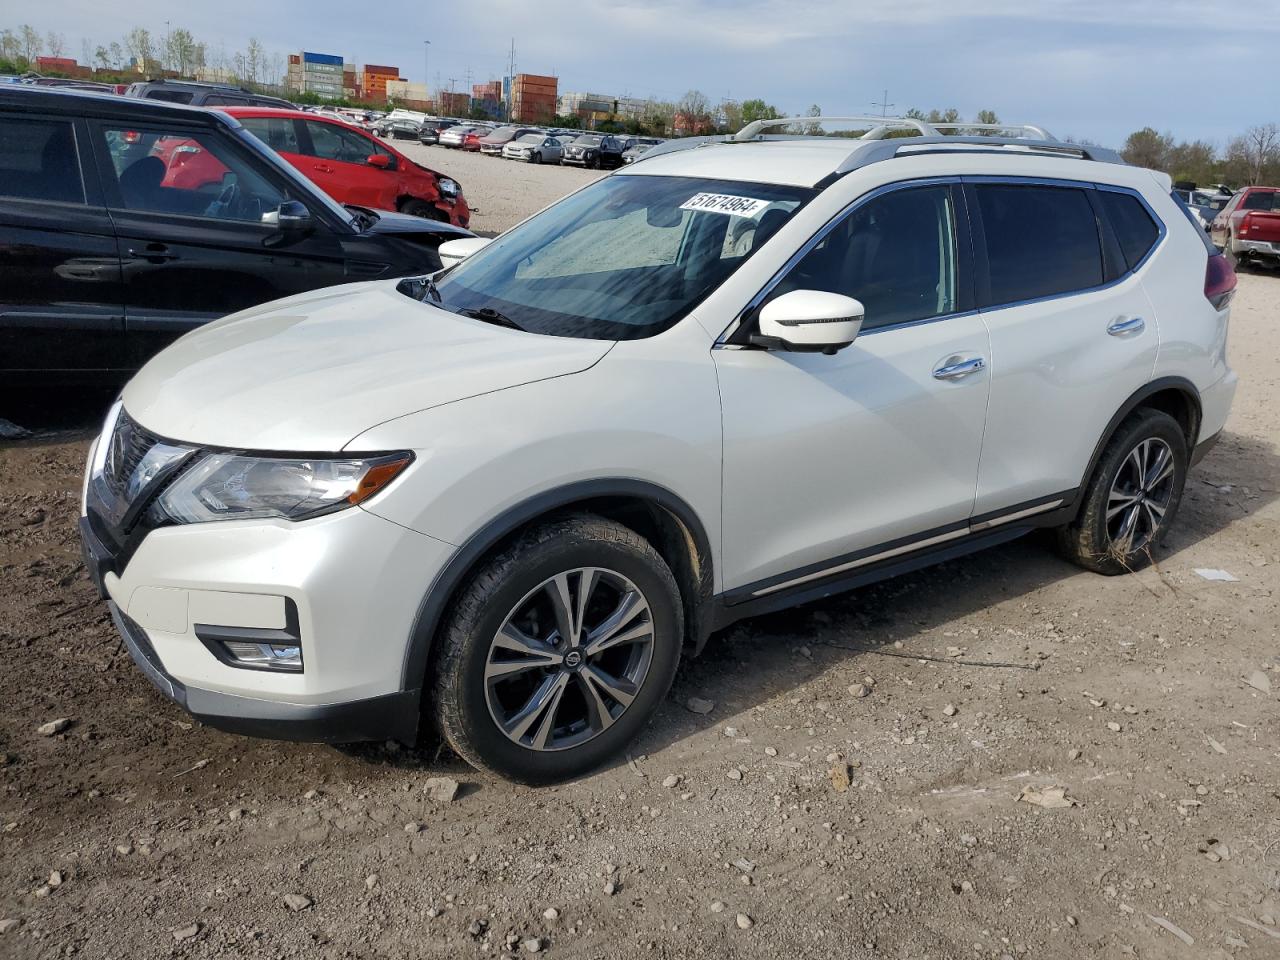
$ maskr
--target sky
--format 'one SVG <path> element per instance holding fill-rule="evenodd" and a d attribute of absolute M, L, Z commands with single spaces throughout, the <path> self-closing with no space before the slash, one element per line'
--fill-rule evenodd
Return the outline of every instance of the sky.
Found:
<path fill-rule="evenodd" d="M 166 17 L 212 47 L 235 53 L 254 35 L 271 52 L 311 51 L 341 54 L 350 62 L 394 65 L 409 79 L 463 88 L 469 71 L 474 83 L 503 76 L 513 38 L 518 72 L 559 75 L 561 90 L 676 99 L 696 88 L 713 100 L 761 98 L 788 112 L 802 113 L 815 102 L 826 116 L 879 113 L 886 89 L 890 112 L 955 106 L 966 119 L 989 107 L 1007 122 L 1037 123 L 1053 133 L 1119 147 L 1128 133 L 1146 126 L 1219 145 L 1256 123 L 1280 122 L 1280 0 L 1228 4 L 1225 0 L 736 0 L 602 0 L 382 0 L 354 5 L 350 0 L 306 0 L 306 4 L 224 1 L 214 4 L 175 4 L 170 0 L 47 0 L 31 6 L 12 4 L 1 26 L 15 28 L 21 23 L 65 36 L 67 54 L 79 57 L 82 37 L 93 46 L 121 37 L 136 24 L 163 36 Z"/>

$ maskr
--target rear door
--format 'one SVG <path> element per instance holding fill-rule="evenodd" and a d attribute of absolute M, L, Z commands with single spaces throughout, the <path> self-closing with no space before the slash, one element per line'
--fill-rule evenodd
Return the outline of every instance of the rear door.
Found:
<path fill-rule="evenodd" d="M 1079 488 L 1091 456 L 1109 422 L 1126 400 L 1152 378 L 1159 340 L 1157 320 L 1140 282 L 1142 263 L 1163 236 L 1163 228 L 1136 193 L 1080 183 L 969 179 L 965 185 L 974 221 L 979 303 L 991 337 L 991 394 L 978 478 L 975 517 L 1017 506 L 1048 510 Z"/>
<path fill-rule="evenodd" d="M 313 208 L 314 228 L 304 237 L 284 245 L 277 229 L 263 218 L 288 199 L 309 200 L 254 154 L 215 127 L 168 122 L 137 125 L 103 121 L 91 125 L 95 153 L 109 212 L 115 224 L 121 251 L 126 330 L 136 364 L 140 363 L 185 332 L 208 321 L 263 302 L 351 279 L 346 274 L 341 240 L 325 217 Z M 199 177 L 185 177 L 187 168 L 199 168 Z"/>
<path fill-rule="evenodd" d="M 99 182 L 88 151 L 86 122 L 55 116 L 0 114 L 0 269 L 5 281 L 0 287 L 0 370 L 87 372 L 125 370 L 131 366 L 125 340 L 121 270 L 115 234 L 103 202 Z"/>

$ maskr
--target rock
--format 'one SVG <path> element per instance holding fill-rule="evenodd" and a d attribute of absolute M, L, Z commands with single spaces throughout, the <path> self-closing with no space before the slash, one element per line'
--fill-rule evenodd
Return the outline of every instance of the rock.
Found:
<path fill-rule="evenodd" d="M 0 439 L 17 439 L 28 436 L 31 431 L 6 419 L 0 418 Z"/>
<path fill-rule="evenodd" d="M 431 919 L 434 919 L 440 916 L 442 912 L 439 908 L 431 907 L 425 911 L 426 916 Z"/>
<path fill-rule="evenodd" d="M 740 912 L 736 917 L 736 924 L 740 929 L 745 930 L 750 929 L 754 924 L 753 919 L 748 915 Z"/>
<path fill-rule="evenodd" d="M 778 753 L 777 749 L 771 746 L 769 746 L 764 748 L 764 752 L 767 756 L 772 757 L 776 757 Z"/>
<path fill-rule="evenodd" d="M 743 777 L 742 771 L 735 767 L 729 769 L 726 774 L 728 779 L 736 781 L 741 781 Z"/>
<path fill-rule="evenodd" d="M 414 834 L 421 832 L 423 828 L 419 822 L 410 822 L 405 824 L 404 828 L 404 832 Z"/>
<path fill-rule="evenodd" d="M 50 737 L 61 733 L 71 726 L 72 720 L 68 718 L 59 718 L 41 725 L 37 729 L 38 734 L 46 737 Z"/>
<path fill-rule="evenodd" d="M 971 881 L 966 880 L 961 882 L 960 887 L 961 891 L 965 893 L 970 893 L 974 891 L 974 886 Z"/>
<path fill-rule="evenodd" d="M 188 926 L 172 929 L 172 935 L 175 941 L 182 942 L 194 938 L 200 931 L 200 925 L 197 923 L 193 923 Z"/>
<path fill-rule="evenodd" d="M 828 775 L 831 783 L 836 792 L 842 793 L 847 791 L 851 784 L 850 768 L 847 763 L 841 762 L 831 766 Z"/>
<path fill-rule="evenodd" d="M 307 800 L 315 799 L 318 795 L 318 791 L 314 789 L 311 789 L 303 793 L 303 798 Z"/>
<path fill-rule="evenodd" d="M 807 659 L 812 659 L 812 651 L 808 646 L 802 645 L 798 651 L 801 656 Z"/>
<path fill-rule="evenodd" d="M 533 937 L 523 940 L 522 945 L 523 949 L 529 953 L 538 953 L 542 951 L 544 946 L 543 940 L 539 937 Z"/>
<path fill-rule="evenodd" d="M 40 508 L 34 508 L 22 514 L 21 523 L 25 526 L 34 526 L 42 523 L 46 518 L 46 512 Z"/>
<path fill-rule="evenodd" d="M 731 726 L 727 726 L 722 730 L 725 737 L 734 738 L 738 736 L 738 731 L 736 727 Z"/>
<path fill-rule="evenodd" d="M 870 694 L 871 689 L 866 683 L 859 683 L 849 686 L 848 690 L 851 696 L 858 698 L 865 698 Z"/>
<path fill-rule="evenodd" d="M 487 924 L 486 922 L 479 920 L 473 920 L 468 926 L 467 931 L 470 936 L 475 937 L 480 937 L 484 931 Z"/>
<path fill-rule="evenodd" d="M 308 897 L 304 895 L 295 893 L 290 893 L 285 895 L 283 899 L 286 906 L 293 912 L 300 912 L 308 909 L 313 906 L 313 901 Z"/>
<path fill-rule="evenodd" d="M 723 912 L 726 908 L 726 904 L 722 901 L 716 900 L 710 906 L 710 911 L 717 914 Z"/>
<path fill-rule="evenodd" d="M 1066 921 L 1068 925 L 1074 927 L 1078 925 L 1078 920 L 1075 916 L 1071 915 L 1066 915 Z"/>
<path fill-rule="evenodd" d="M 1113 721 L 1111 721 L 1106 724 L 1107 729 L 1113 732 L 1119 732 L 1123 729 L 1120 723 Z"/>
<path fill-rule="evenodd" d="M 1076 761 L 1081 757 L 1082 753 L 1079 749 L 1073 749 L 1068 752 L 1068 759 L 1071 761 Z"/>
<path fill-rule="evenodd" d="M 372 890 L 378 885 L 380 879 L 378 874 L 370 874 L 365 879 L 365 884 L 367 889 Z"/>
<path fill-rule="evenodd" d="M 228 819 L 233 822 L 239 820 L 244 817 L 245 811 L 243 808 L 235 807 L 228 810 Z"/>
<path fill-rule="evenodd" d="M 1260 670 L 1255 670 L 1246 678 L 1246 682 L 1255 689 L 1267 694 L 1271 693 L 1271 685 L 1270 680 L 1266 674 Z"/>
<path fill-rule="evenodd" d="M 943 709 L 943 714 L 948 717 L 953 717 L 958 713 L 957 708 L 952 704 L 947 704 Z"/>
<path fill-rule="evenodd" d="M 677 775 L 672 774 L 667 776 L 662 782 L 662 787 L 670 789 L 679 785 L 681 778 Z"/>
<path fill-rule="evenodd" d="M 0 935 L 6 934 L 18 928 L 22 921 L 15 918 L 9 918 L 7 919 L 0 919 Z"/>
<path fill-rule="evenodd" d="M 686 700 L 685 708 L 694 714 L 703 715 L 709 714 L 715 707 L 715 702 L 710 700 L 697 697 L 691 697 Z"/>
<path fill-rule="evenodd" d="M 52 888 L 56 888 L 62 885 L 64 878 L 61 872 L 57 870 L 52 870 L 48 880 L 48 885 Z"/>
<path fill-rule="evenodd" d="M 133 847 L 129 844 L 120 844 L 115 847 L 116 853 L 122 856 L 127 856 L 133 852 Z"/>
<path fill-rule="evenodd" d="M 618 885 L 612 881 L 608 881 L 604 887 L 604 893 L 608 896 L 612 896 L 616 894 L 618 890 Z"/>
<path fill-rule="evenodd" d="M 457 780 L 447 777 L 433 777 L 426 780 L 423 787 L 424 791 L 433 802 L 442 803 L 450 803 L 455 800 L 460 789 L 460 785 Z"/>
<path fill-rule="evenodd" d="M 548 907 L 543 913 L 543 918 L 548 922 L 553 922 L 559 919 L 559 911 L 554 907 Z"/>
<path fill-rule="evenodd" d="M 43 899 L 48 897 L 51 892 L 51 887 L 47 884 L 43 884 L 34 891 L 34 896 L 38 899 Z"/>

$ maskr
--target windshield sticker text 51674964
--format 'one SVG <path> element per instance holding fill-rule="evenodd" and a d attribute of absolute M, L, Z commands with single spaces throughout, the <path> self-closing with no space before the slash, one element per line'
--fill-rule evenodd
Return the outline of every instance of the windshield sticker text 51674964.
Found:
<path fill-rule="evenodd" d="M 753 217 L 769 205 L 769 201 L 739 196 L 699 193 L 681 205 L 680 209 L 716 213 L 744 217 Z"/>

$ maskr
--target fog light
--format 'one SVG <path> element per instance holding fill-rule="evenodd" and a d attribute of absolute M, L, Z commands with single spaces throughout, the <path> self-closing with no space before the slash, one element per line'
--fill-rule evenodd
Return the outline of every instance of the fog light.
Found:
<path fill-rule="evenodd" d="M 242 641 L 223 640 L 222 645 L 226 652 L 228 661 L 233 665 L 251 668 L 290 672 L 302 672 L 303 668 L 301 647 L 297 645 L 289 645 Z"/>

